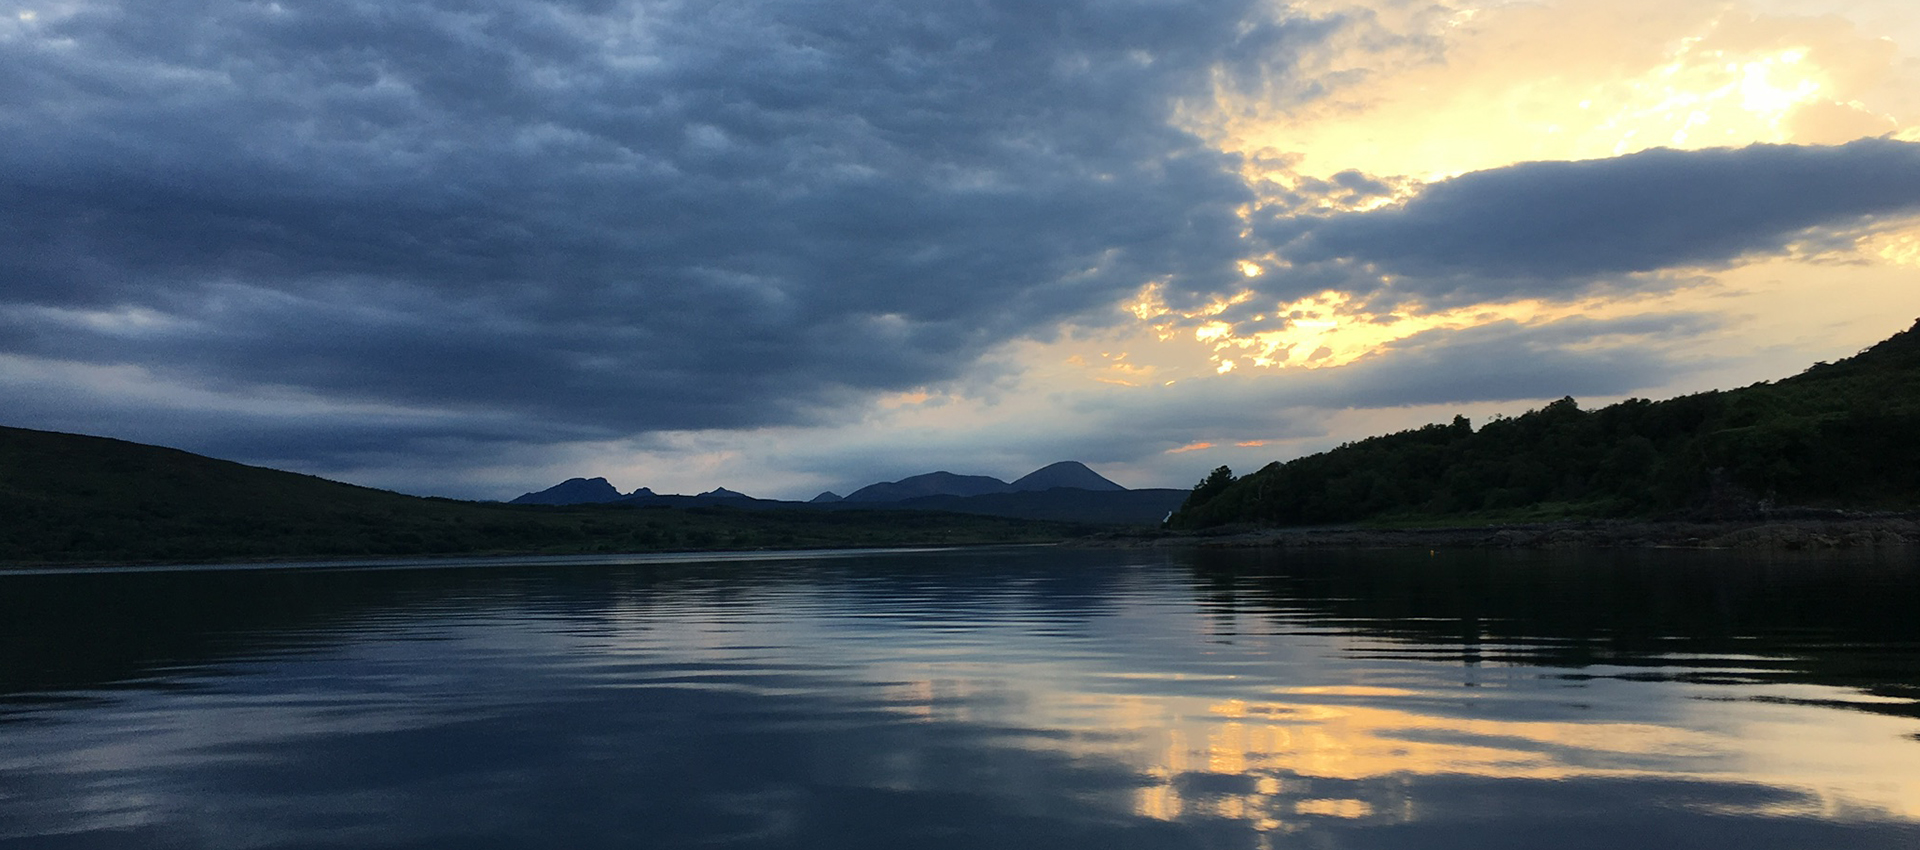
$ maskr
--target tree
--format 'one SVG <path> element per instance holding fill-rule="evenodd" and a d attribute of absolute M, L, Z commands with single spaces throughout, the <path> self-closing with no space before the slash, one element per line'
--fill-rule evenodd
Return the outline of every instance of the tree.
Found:
<path fill-rule="evenodd" d="M 1181 508 L 1183 511 L 1196 508 L 1217 496 L 1237 480 L 1229 467 L 1224 465 L 1213 470 L 1207 477 L 1197 484 Z"/>

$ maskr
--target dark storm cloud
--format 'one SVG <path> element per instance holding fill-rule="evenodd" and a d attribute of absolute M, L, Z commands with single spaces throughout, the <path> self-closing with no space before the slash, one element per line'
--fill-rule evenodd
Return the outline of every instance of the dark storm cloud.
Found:
<path fill-rule="evenodd" d="M 1191 290 L 1224 289 L 1234 280 L 1244 189 L 1230 160 L 1167 123 L 1173 100 L 1205 90 L 1212 66 L 1280 56 L 1327 22 L 1260 22 L 1251 2 L 771 2 L 740 4 L 621 2 L 245 2 L 145 0 L 92 3 L 17 25 L 0 64 L 0 353 L 93 364 L 137 364 L 157 379 L 231 393 L 284 392 L 351 405 L 424 409 L 553 430 L 555 439 L 800 421 L 851 396 L 949 378 L 990 346 L 1108 306 L 1149 279 L 1172 277 Z M 381 420 L 341 410 L 337 428 L 378 434 Z"/>
<path fill-rule="evenodd" d="M 1528 163 L 1471 173 L 1427 187 L 1404 205 L 1370 212 L 1318 217 L 1290 216 L 1271 219 L 1259 230 L 1290 260 L 1323 276 L 1332 265 L 1396 277 L 1386 295 L 1463 303 L 1521 296 L 1564 296 L 1613 278 L 1678 268 L 1720 266 L 1751 255 L 1783 252 L 1793 241 L 1819 237 L 1821 228 L 1854 228 L 1872 217 L 1920 212 L 1920 145 L 1879 138 L 1830 147 L 1771 145 L 1692 151 L 1658 149 L 1605 160 Z M 1295 286 L 1299 281 L 1281 278 L 1279 286 Z"/>

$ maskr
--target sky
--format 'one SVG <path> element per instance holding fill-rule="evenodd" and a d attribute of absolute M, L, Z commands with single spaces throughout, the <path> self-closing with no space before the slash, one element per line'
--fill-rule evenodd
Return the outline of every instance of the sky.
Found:
<path fill-rule="evenodd" d="M 580 475 L 665 493 L 728 488 L 767 498 L 804 498 L 937 469 L 1011 479 L 1055 460 L 1079 459 L 1126 487 L 1189 487 L 1221 464 L 1241 473 L 1358 438 L 1452 418 L 1513 415 L 1568 394 L 1588 405 L 1753 384 L 1852 354 L 1920 317 L 1920 15 L 1904 0 L 1546 0 L 1540 3 L 1370 0 L 411 0 L 0 0 L 0 424 L 117 437 L 414 494 L 500 500 Z"/>

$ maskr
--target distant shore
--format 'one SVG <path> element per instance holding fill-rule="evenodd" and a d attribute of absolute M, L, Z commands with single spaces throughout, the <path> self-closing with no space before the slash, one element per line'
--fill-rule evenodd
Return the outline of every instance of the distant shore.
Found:
<path fill-rule="evenodd" d="M 1072 541 L 1069 545 L 1099 548 L 1203 547 L 1216 548 L 1647 549 L 1658 548 L 1709 549 L 1832 550 L 1920 546 L 1920 513 L 1766 517 L 1700 520 L 1607 520 L 1422 528 L 1377 528 L 1353 526 L 1304 528 L 1263 528 L 1229 527 L 1196 532 L 1153 531 L 1108 533 Z"/>

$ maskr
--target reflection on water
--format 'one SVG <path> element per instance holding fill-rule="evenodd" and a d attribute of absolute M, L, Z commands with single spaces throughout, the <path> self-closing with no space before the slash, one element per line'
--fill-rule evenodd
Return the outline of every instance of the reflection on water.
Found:
<path fill-rule="evenodd" d="M 945 847 L 1912 847 L 1920 844 L 1920 569 L 1912 556 L 1846 560 L 1663 553 L 1620 555 L 1067 552 L 1029 549 L 618 563 L 0 576 L 0 845 L 80 847 L 552 846 Z"/>

